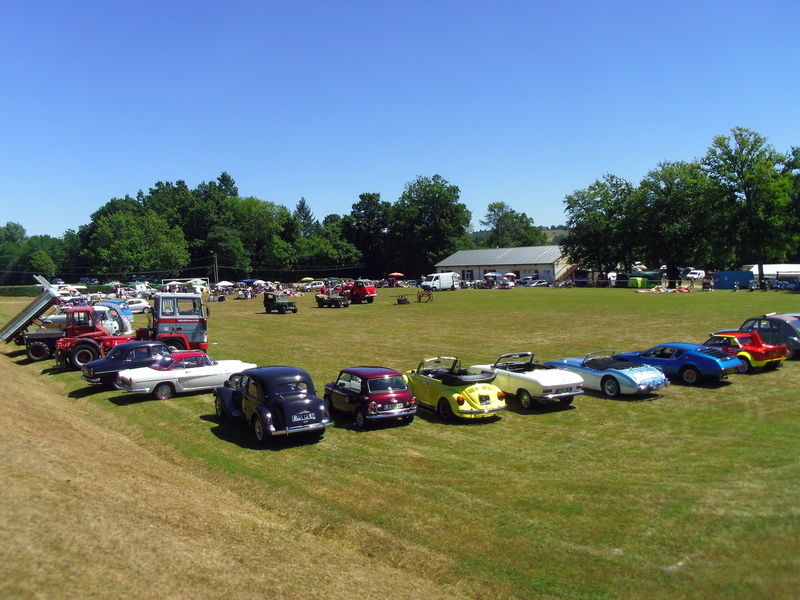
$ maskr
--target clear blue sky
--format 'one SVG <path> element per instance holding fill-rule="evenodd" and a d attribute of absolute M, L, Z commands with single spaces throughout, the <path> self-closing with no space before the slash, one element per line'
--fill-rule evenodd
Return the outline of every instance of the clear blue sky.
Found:
<path fill-rule="evenodd" d="M 741 125 L 762 134 L 781 152 L 800 144 L 799 2 L 795 0 L 634 2 L 612 1 L 267 1 L 7 1 L 0 4 L 0 177 L 0 224 L 19 221 L 30 235 L 58 235 L 89 222 L 91 213 L 112 198 L 149 190 L 156 182 L 183 180 L 192 188 L 226 171 L 235 179 L 240 193 L 293 208 L 303 196 L 317 218 L 349 212 L 361 193 L 376 192 L 392 203 L 417 176 L 438 174 L 459 187 L 477 228 L 491 202 L 502 201 L 545 226 L 564 223 L 563 197 L 609 173 L 637 182 L 662 160 L 690 160 L 704 155 L 713 138 Z"/>

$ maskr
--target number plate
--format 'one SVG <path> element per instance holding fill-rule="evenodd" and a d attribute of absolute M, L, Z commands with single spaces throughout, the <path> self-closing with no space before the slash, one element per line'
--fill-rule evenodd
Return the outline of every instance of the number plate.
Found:
<path fill-rule="evenodd" d="M 570 387 L 566 387 L 568 388 L 561 388 L 555 389 L 555 393 L 566 393 L 572 391 L 572 388 Z"/>
<path fill-rule="evenodd" d="M 385 404 L 384 406 L 384 410 L 394 410 L 398 409 L 403 408 L 403 404 L 401 403 L 391 403 L 389 404 Z"/>
<path fill-rule="evenodd" d="M 490 403 L 490 397 L 487 395 L 480 395 L 479 397 L 479 401 L 481 405 L 491 404 Z"/>

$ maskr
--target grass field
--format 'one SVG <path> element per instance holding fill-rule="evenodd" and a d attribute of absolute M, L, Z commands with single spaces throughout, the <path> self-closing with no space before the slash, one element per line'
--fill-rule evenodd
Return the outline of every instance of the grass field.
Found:
<path fill-rule="evenodd" d="M 694 387 L 673 385 L 656 396 L 610 400 L 588 392 L 568 407 L 556 404 L 524 412 L 513 399 L 499 420 L 449 424 L 423 412 L 410 426 L 379 427 L 362 433 L 342 418 L 317 445 L 293 440 L 258 449 L 242 425 L 215 420 L 211 393 L 159 401 L 86 386 L 76 372 L 51 373 L 51 363 L 30 363 L 17 346 L 2 346 L 0 437 L 5 459 L 0 471 L 0 536 L 0 594 L 4 597 L 64 597 L 489 598 L 796 598 L 800 592 L 800 360 L 775 371 L 735 377 L 724 383 Z M 395 305 L 395 290 L 382 290 L 375 304 L 318 310 L 310 294 L 298 300 L 299 314 L 265 315 L 259 299 L 211 304 L 210 355 L 218 359 L 236 358 L 260 364 L 289 364 L 309 370 L 319 390 L 345 366 L 371 363 L 408 371 L 426 356 L 457 355 L 465 365 L 490 361 L 506 351 L 533 350 L 542 361 L 604 349 L 637 350 L 665 341 L 703 342 L 711 330 L 738 326 L 746 317 L 767 312 L 800 312 L 800 295 L 783 292 L 695 292 L 688 294 L 636 294 L 629 290 L 521 288 L 508 291 L 470 290 L 437 293 L 433 303 Z M 0 298 L 0 323 L 8 322 L 29 300 Z"/>

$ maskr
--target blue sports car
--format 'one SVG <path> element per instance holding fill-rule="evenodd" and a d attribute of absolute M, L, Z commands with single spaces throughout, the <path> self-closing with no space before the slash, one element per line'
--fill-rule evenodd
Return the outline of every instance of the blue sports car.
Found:
<path fill-rule="evenodd" d="M 688 385 L 694 385 L 703 380 L 720 380 L 735 372 L 741 365 L 741 361 L 735 356 L 711 347 L 691 343 L 672 342 L 658 345 L 648 350 L 622 353 L 615 356 L 618 360 L 623 360 L 650 365 L 661 369 L 668 377 L 677 379 Z"/>
<path fill-rule="evenodd" d="M 584 388 L 603 392 L 608 397 L 615 397 L 621 394 L 634 394 L 647 393 L 666 387 L 670 383 L 663 372 L 658 368 L 643 364 L 620 359 L 613 351 L 605 350 L 590 353 L 583 357 L 566 358 L 554 361 L 548 361 L 544 363 L 544 367 L 551 366 L 579 374 L 584 380 Z"/>

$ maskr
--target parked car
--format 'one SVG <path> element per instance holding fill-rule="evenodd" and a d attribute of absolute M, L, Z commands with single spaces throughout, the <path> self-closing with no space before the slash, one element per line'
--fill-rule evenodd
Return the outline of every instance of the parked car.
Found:
<path fill-rule="evenodd" d="M 162 357 L 170 353 L 170 349 L 161 341 L 132 341 L 117 345 L 113 348 L 103 357 L 84 364 L 82 368 L 82 379 L 91 383 L 98 383 L 110 386 L 114 384 L 119 372 L 123 370 L 150 366 Z"/>
<path fill-rule="evenodd" d="M 545 280 L 539 279 L 535 280 L 531 279 L 526 281 L 522 285 L 525 287 L 549 287 L 549 282 Z"/>
<path fill-rule="evenodd" d="M 309 374 L 302 369 L 286 366 L 269 366 L 248 369 L 234 375 L 214 390 L 216 416 L 222 420 L 229 418 L 244 421 L 251 429 L 256 440 L 261 444 L 274 436 L 286 436 L 304 433 L 314 434 L 321 438 L 332 423 L 329 408 L 323 399 L 317 397 L 313 382 Z"/>
<path fill-rule="evenodd" d="M 787 314 L 770 313 L 757 317 L 749 318 L 739 327 L 738 331 L 748 332 L 756 331 L 764 343 L 775 345 L 786 345 L 789 353 L 788 359 L 795 359 L 800 358 L 800 316 L 793 314 Z M 731 330 L 713 332 L 714 334 L 723 333 Z"/>
<path fill-rule="evenodd" d="M 228 360 L 216 361 L 201 351 L 192 350 L 172 353 L 162 357 L 151 365 L 147 367 L 128 369 L 120 371 L 115 382 L 116 388 L 127 392 L 151 394 L 158 400 L 170 399 L 175 393 L 194 392 L 212 389 L 220 385 L 233 374 L 257 365 L 236 360 Z"/>
<path fill-rule="evenodd" d="M 583 378 L 576 373 L 553 367 L 546 367 L 534 361 L 534 352 L 516 352 L 502 355 L 495 363 L 486 365 L 473 365 L 468 369 L 472 372 L 492 372 L 496 374 L 494 384 L 507 394 L 514 394 L 524 409 L 531 409 L 535 403 L 545 404 L 547 400 L 556 399 L 565 404 L 571 404 L 575 395 L 583 393 Z"/>
<path fill-rule="evenodd" d="M 105 306 L 117 309 L 120 313 L 132 323 L 133 321 L 133 313 L 126 300 L 120 299 L 107 299 L 96 303 L 96 305 Z"/>
<path fill-rule="evenodd" d="M 152 307 L 146 299 L 142 298 L 130 298 L 125 301 L 128 307 L 133 314 L 148 314 L 152 311 Z"/>
<path fill-rule="evenodd" d="M 710 334 L 712 337 L 705 342 L 706 345 L 738 358 L 741 364 L 738 370 L 741 374 L 751 373 L 754 368 L 776 369 L 785 361 L 789 353 L 787 346 L 783 345 L 777 345 L 765 344 L 756 330 L 748 332 L 734 332 Z"/>
<path fill-rule="evenodd" d="M 671 342 L 658 345 L 647 350 L 621 353 L 615 355 L 616 359 L 649 365 L 659 368 L 671 379 L 678 380 L 687 385 L 694 385 L 704 380 L 713 381 L 721 380 L 736 372 L 741 366 L 741 360 L 718 349 L 691 343 Z"/>
<path fill-rule="evenodd" d="M 664 373 L 658 368 L 625 360 L 618 360 L 612 350 L 603 350 L 589 353 L 584 357 L 574 357 L 545 362 L 544 365 L 564 369 L 579 374 L 584 380 L 584 388 L 603 392 L 608 397 L 616 397 L 622 394 L 643 394 L 662 389 L 670 383 Z"/>
<path fill-rule="evenodd" d="M 304 284 L 301 289 L 305 292 L 319 292 L 324 286 L 325 288 L 325 283 L 321 280 L 315 280 Z"/>
<path fill-rule="evenodd" d="M 688 272 L 685 276 L 686 279 L 693 281 L 702 280 L 706 275 L 704 270 L 693 269 Z"/>
<path fill-rule="evenodd" d="M 359 428 L 364 428 L 369 424 L 385 420 L 400 420 L 408 424 L 413 421 L 417 407 L 417 401 L 408 388 L 402 374 L 392 369 L 372 366 L 346 368 L 341 370 L 336 381 L 325 385 L 324 397 L 331 409 L 354 415 L 355 423 Z"/>
<path fill-rule="evenodd" d="M 271 313 L 274 310 L 281 314 L 285 314 L 288 312 L 297 313 L 298 308 L 294 300 L 290 299 L 290 297 L 269 291 L 264 293 L 263 298 L 263 303 L 267 314 Z"/>
<path fill-rule="evenodd" d="M 455 416 L 463 418 L 483 418 L 493 416 L 506 409 L 505 394 L 492 383 L 497 375 L 493 373 L 470 374 L 467 369 L 462 367 L 458 358 L 452 357 L 436 357 L 422 360 L 417 369 L 406 372 L 404 377 L 409 388 L 418 401 L 419 406 L 436 412 L 443 420 L 450 420 Z"/>

